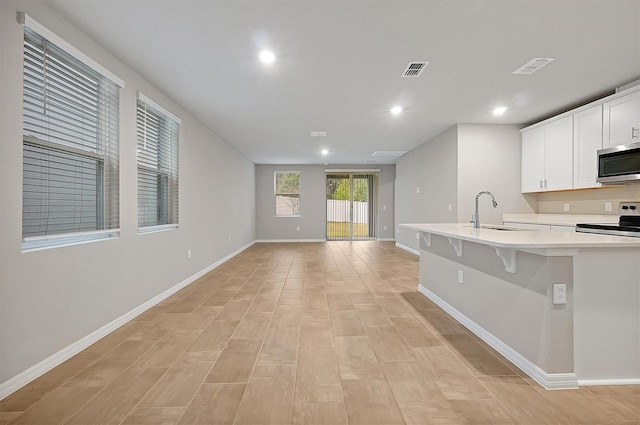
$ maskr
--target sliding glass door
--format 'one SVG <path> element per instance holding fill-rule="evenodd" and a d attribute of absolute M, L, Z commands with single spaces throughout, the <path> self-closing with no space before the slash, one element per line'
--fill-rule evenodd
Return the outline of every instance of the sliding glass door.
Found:
<path fill-rule="evenodd" d="M 329 173 L 326 177 L 327 238 L 329 240 L 352 240 L 375 239 L 377 235 L 377 173 Z"/>

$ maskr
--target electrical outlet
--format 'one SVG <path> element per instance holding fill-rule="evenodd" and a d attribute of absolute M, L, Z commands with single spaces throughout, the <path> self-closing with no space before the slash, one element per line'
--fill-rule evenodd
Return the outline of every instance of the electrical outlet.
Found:
<path fill-rule="evenodd" d="M 462 270 L 458 270 L 458 283 L 460 284 L 464 284 L 464 274 Z"/>
<path fill-rule="evenodd" d="M 300 226 L 296 226 L 296 231 L 299 231 L 300 230 Z"/>
<path fill-rule="evenodd" d="M 570 210 L 570 204 L 568 203 L 564 203 L 564 208 L 563 206 L 564 212 L 569 212 Z"/>
<path fill-rule="evenodd" d="M 385 230 L 387 230 L 387 226 L 383 226 L 383 230 L 387 231 Z"/>
<path fill-rule="evenodd" d="M 562 305 L 566 304 L 566 284 L 553 284 L 553 304 L 556 305 Z"/>
<path fill-rule="evenodd" d="M 416 239 L 419 240 L 420 238 L 420 233 L 416 233 Z"/>
<path fill-rule="evenodd" d="M 604 208 L 605 212 L 610 213 L 612 212 L 612 202 L 605 202 L 604 204 Z"/>
<path fill-rule="evenodd" d="M 383 207 L 383 211 L 386 211 L 387 208 L 385 204 Z"/>
<path fill-rule="evenodd" d="M 187 258 L 190 259 L 192 258 L 192 253 L 191 249 L 188 249 L 187 252 Z"/>
<path fill-rule="evenodd" d="M 421 189 L 420 187 L 416 187 L 416 192 L 417 194 L 421 193 Z"/>
<path fill-rule="evenodd" d="M 448 211 L 451 212 L 452 210 L 452 204 L 448 204 Z"/>

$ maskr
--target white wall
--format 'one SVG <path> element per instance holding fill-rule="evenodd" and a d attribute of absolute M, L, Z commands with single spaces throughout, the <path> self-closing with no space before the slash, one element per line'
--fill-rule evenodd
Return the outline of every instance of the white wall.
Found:
<path fill-rule="evenodd" d="M 480 191 L 487 190 L 493 193 L 499 206 L 493 209 L 489 196 L 483 195 L 479 200 L 479 214 L 481 224 L 502 224 L 502 213 L 525 213 L 534 212 L 534 208 L 521 193 L 521 134 L 517 125 L 465 125 L 458 125 L 458 222 L 469 222 L 474 212 L 475 197 Z"/>
<path fill-rule="evenodd" d="M 261 240 L 326 240 L 326 178 L 325 169 L 339 168 L 344 169 L 380 169 L 378 199 L 379 227 L 378 238 L 383 239 L 393 239 L 394 207 L 394 194 L 395 166 L 389 165 L 367 167 L 355 166 L 288 165 L 256 165 L 256 239 Z M 273 175 L 274 171 L 301 171 L 301 217 L 275 217 L 274 184 Z M 295 229 L 300 226 L 300 230 Z"/>
<path fill-rule="evenodd" d="M 4 1 L 0 3 L 0 41 L 2 61 L 0 65 L 0 267 L 0 385 L 20 373 L 212 264 L 255 240 L 255 166 L 140 76 L 45 5 L 36 2 Z M 22 168 L 22 63 L 23 27 L 16 22 L 16 11 L 24 11 L 124 80 L 126 85 L 120 92 L 120 218 L 121 236 L 117 239 L 27 253 L 21 253 Z M 144 235 L 137 235 L 135 106 L 138 89 L 183 120 L 180 132 L 180 227 L 176 230 Z M 187 248 L 192 250 L 193 258 L 187 260 Z"/>
<path fill-rule="evenodd" d="M 619 204 L 622 201 L 630 201 L 640 199 L 640 184 L 636 184 L 607 186 L 593 189 L 586 189 L 574 191 L 564 191 L 550 192 L 534 194 L 537 200 L 538 208 L 538 213 L 564 213 L 564 204 L 569 202 L 570 208 L 569 214 L 608 214 L 605 210 L 605 202 L 611 202 L 613 209 L 611 214 L 616 215 L 620 215 Z"/>
<path fill-rule="evenodd" d="M 488 190 L 494 194 L 499 205 L 494 210 L 488 198 L 482 197 L 479 204 L 481 223 L 501 224 L 503 213 L 533 213 L 535 209 L 521 193 L 521 136 L 517 126 L 509 125 L 456 125 L 403 156 L 397 161 L 396 200 L 396 223 L 469 222 L 473 214 L 475 196 L 479 191 Z M 418 250 L 419 244 L 414 231 L 397 228 L 396 241 L 403 246 Z"/>
<path fill-rule="evenodd" d="M 457 126 L 454 126 L 398 159 L 396 166 L 396 192 L 395 201 L 396 223 L 418 223 L 453 222 L 457 221 L 457 187 L 458 183 L 457 142 Z M 419 250 L 419 242 L 416 238 L 416 232 L 401 228 L 397 228 L 396 239 L 397 243 L 415 250 Z M 453 210 L 447 210 L 450 203 Z M 420 187 L 420 193 L 416 192 Z"/>

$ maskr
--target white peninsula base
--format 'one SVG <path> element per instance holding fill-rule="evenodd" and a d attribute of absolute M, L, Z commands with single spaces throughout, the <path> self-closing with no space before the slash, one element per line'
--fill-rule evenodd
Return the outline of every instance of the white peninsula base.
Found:
<path fill-rule="evenodd" d="M 418 231 L 421 237 L 420 256 L 420 291 L 465 326 L 547 389 L 573 388 L 582 385 L 640 384 L 640 238 L 633 238 L 546 231 L 506 231 L 486 229 L 474 229 L 458 224 L 410 224 L 402 226 Z M 566 302 L 554 304 L 554 284 L 566 284 Z"/>

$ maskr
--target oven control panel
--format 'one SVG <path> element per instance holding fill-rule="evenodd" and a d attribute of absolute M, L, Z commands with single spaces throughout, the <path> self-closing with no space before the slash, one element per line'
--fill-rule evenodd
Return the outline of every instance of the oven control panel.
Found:
<path fill-rule="evenodd" d="M 640 215 L 640 201 L 624 201 L 619 203 L 619 211 L 620 215 Z"/>

